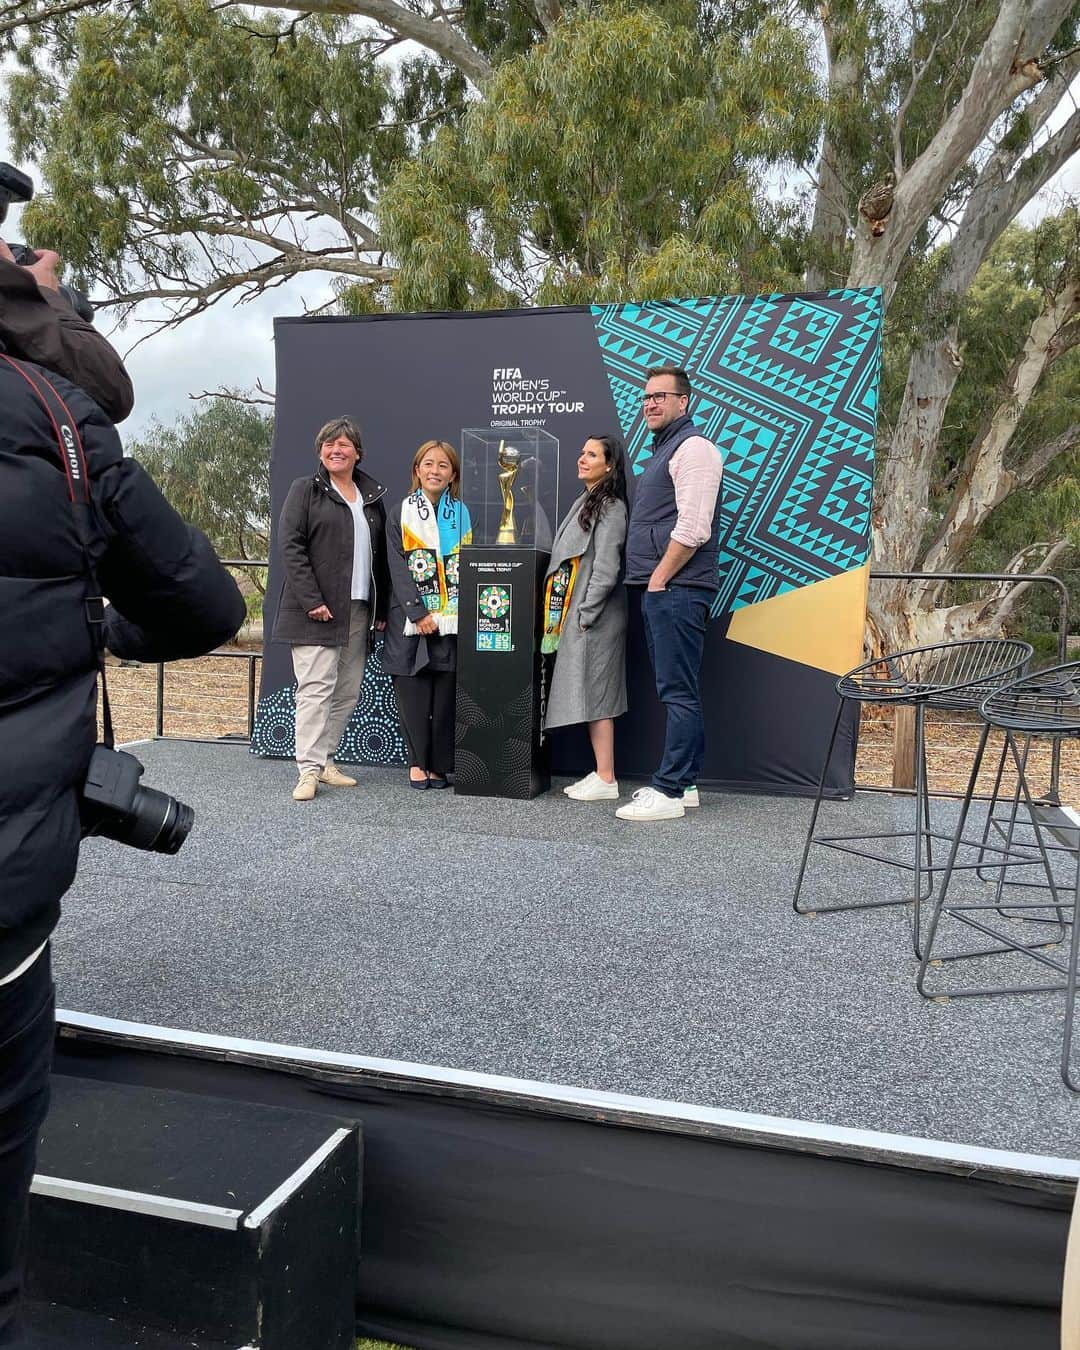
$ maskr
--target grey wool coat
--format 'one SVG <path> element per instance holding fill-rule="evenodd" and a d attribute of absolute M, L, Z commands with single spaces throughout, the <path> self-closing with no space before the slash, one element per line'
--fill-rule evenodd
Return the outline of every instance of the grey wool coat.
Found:
<path fill-rule="evenodd" d="M 621 581 L 623 547 L 627 528 L 627 507 L 618 500 L 607 502 L 588 533 L 577 520 L 585 498 L 583 493 L 574 503 L 555 534 L 547 573 L 549 577 L 564 561 L 580 555 L 579 567 L 562 628 L 547 703 L 545 725 L 548 729 L 619 716 L 626 711 L 625 650 L 627 618 L 626 593 Z"/>

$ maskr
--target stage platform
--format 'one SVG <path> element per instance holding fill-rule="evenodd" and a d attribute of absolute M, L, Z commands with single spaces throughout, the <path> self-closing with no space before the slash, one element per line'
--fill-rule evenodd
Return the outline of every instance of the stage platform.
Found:
<path fill-rule="evenodd" d="M 1080 1158 L 1080 1103 L 1058 1079 L 1061 996 L 927 1003 L 916 993 L 908 917 L 899 909 L 804 918 L 791 912 L 791 895 L 810 807 L 806 800 L 702 793 L 702 806 L 682 820 L 638 827 L 615 820 L 610 804 L 575 804 L 557 791 L 529 803 L 410 791 L 404 770 L 360 768 L 355 790 L 322 789 L 314 803 L 292 802 L 293 764 L 253 758 L 242 745 L 160 741 L 132 747 L 146 765 L 145 782 L 195 806 L 197 827 L 175 859 L 89 840 L 53 946 L 60 1008 L 76 1013 L 201 1033 L 708 1108 L 1069 1160 Z M 845 855 L 827 854 L 817 872 L 825 899 L 867 895 L 906 879 Z M 826 804 L 827 820 L 843 832 L 904 827 L 911 803 L 881 794 L 858 794 L 852 802 Z M 954 803 L 936 807 L 951 822 Z"/>

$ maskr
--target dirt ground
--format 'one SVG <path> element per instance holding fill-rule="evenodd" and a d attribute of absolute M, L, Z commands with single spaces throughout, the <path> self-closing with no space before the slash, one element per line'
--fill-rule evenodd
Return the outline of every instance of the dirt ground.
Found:
<path fill-rule="evenodd" d="M 163 726 L 165 735 L 216 738 L 226 735 L 247 736 L 249 652 L 236 647 L 231 654 L 169 664 L 164 675 Z M 117 741 L 130 741 L 155 735 L 157 667 L 149 665 L 128 668 L 110 661 L 108 679 Z M 928 717 L 929 776 L 932 790 L 962 792 L 966 786 L 978 732 L 975 718 L 960 723 L 956 714 Z M 888 786 L 892 780 L 894 730 L 892 709 L 866 709 L 862 720 L 855 778 L 859 786 Z M 1063 745 L 1059 794 L 1063 803 L 1080 807 L 1080 741 Z M 1049 781 L 1050 752 L 1043 743 L 1033 750 L 1033 785 L 1043 792 Z M 988 754 L 979 789 L 991 790 L 997 756 Z"/>

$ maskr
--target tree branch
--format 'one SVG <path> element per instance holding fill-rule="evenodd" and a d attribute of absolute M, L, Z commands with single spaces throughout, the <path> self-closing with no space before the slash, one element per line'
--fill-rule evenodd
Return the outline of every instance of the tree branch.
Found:
<path fill-rule="evenodd" d="M 532 8 L 541 27 L 546 34 L 550 32 L 562 15 L 562 8 L 560 0 L 532 0 Z"/>
<path fill-rule="evenodd" d="M 1068 453 L 1080 445 L 1080 423 L 1073 423 L 1065 431 L 1028 454 L 1023 463 L 1014 470 L 1016 486 L 1025 488 L 1033 486 L 1046 474 L 1055 460 Z"/>
<path fill-rule="evenodd" d="M 255 385 L 258 395 L 249 394 L 245 395 L 228 389 L 221 388 L 215 391 L 203 391 L 197 394 L 192 393 L 187 396 L 192 401 L 200 401 L 206 399 L 222 399 L 250 405 L 263 405 L 276 406 L 276 397 L 274 393 L 266 389 L 261 380 L 257 379 Z"/>
<path fill-rule="evenodd" d="M 95 309 L 102 310 L 119 307 L 127 309 L 144 300 L 175 301 L 193 304 L 189 314 L 201 312 L 234 287 L 248 287 L 248 292 L 244 299 L 251 299 L 272 283 L 287 280 L 297 273 L 307 271 L 332 271 L 384 283 L 392 282 L 397 269 L 344 258 L 335 259 L 332 266 L 327 265 L 330 260 L 319 257 L 304 256 L 285 260 L 275 260 L 245 271 L 225 274 L 194 288 L 180 286 L 176 288 L 154 287 L 117 296 L 97 303 Z"/>
<path fill-rule="evenodd" d="M 46 4 L 32 10 L 23 2 L 0 7 L 0 37 L 17 30 L 38 27 L 63 16 L 85 10 L 103 7 L 107 0 L 66 0 L 62 3 Z"/>
<path fill-rule="evenodd" d="M 824 290 L 843 283 L 842 260 L 851 221 L 846 208 L 846 192 L 838 162 L 839 148 L 826 122 L 816 174 L 817 183 L 810 237 L 811 254 L 805 280 L 808 291 Z M 833 109 L 841 104 L 857 89 L 861 76 L 861 63 L 850 49 L 841 56 L 840 34 L 830 20 L 827 5 L 822 5 L 822 28 L 828 65 L 828 106 Z"/>
<path fill-rule="evenodd" d="M 898 271 L 916 235 L 954 178 L 996 121 L 1018 96 L 1045 79 L 1037 60 L 1070 11 L 1072 0 L 1003 0 L 993 25 L 973 65 L 967 84 L 932 140 L 896 186 L 894 206 L 882 235 L 873 237 L 866 222 L 859 224 L 848 284 L 854 286 L 882 285 L 888 301 L 895 287 Z"/>
<path fill-rule="evenodd" d="M 1031 325 L 1022 351 L 1017 355 L 1002 387 L 998 401 L 978 431 L 967 454 L 958 487 L 936 537 L 926 552 L 920 571 L 951 572 L 966 553 L 977 530 L 993 510 L 1020 485 L 1017 473 L 1005 468 L 1005 451 L 1049 361 L 1051 344 L 1057 332 L 1080 312 L 1080 282 L 1071 277 L 1051 296 Z M 1042 463 L 1048 446 L 1027 461 L 1042 472 L 1049 459 Z M 924 607 L 937 591 L 931 586 L 921 600 Z"/>
<path fill-rule="evenodd" d="M 491 73 L 491 66 L 449 23 L 419 14 L 392 0 L 304 0 L 303 9 L 312 13 L 335 14 L 351 14 L 371 19 L 400 36 L 418 43 L 454 65 L 476 86 L 480 86 Z M 281 10 L 281 0 L 248 0 L 255 6 Z"/>
<path fill-rule="evenodd" d="M 904 164 L 902 142 L 902 134 L 907 113 L 918 89 L 930 66 L 941 42 L 951 37 L 964 11 L 964 6 L 958 5 L 951 21 L 945 32 L 935 37 L 924 61 L 916 68 L 915 63 L 915 47 L 917 34 L 913 15 L 911 51 L 913 71 L 911 81 L 906 94 L 899 106 L 894 119 L 893 132 L 893 146 L 894 172 L 898 182 L 904 174 Z"/>
<path fill-rule="evenodd" d="M 1018 572 L 1022 570 L 1046 576 L 1057 560 L 1070 549 L 1071 543 L 1067 538 L 1052 542 L 1048 541 L 1030 546 L 1016 555 L 1005 570 Z M 984 605 L 978 616 L 979 621 L 985 622 L 992 614 L 990 621 L 994 627 L 1001 628 L 1011 618 L 1024 594 L 1036 583 L 1028 581 L 1000 587 L 997 603 L 991 602 Z M 1041 562 L 1032 569 L 1026 561 L 1036 549 L 1047 549 Z"/>

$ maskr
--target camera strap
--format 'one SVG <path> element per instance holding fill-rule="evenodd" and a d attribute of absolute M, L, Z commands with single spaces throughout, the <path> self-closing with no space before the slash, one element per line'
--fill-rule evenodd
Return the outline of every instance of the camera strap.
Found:
<path fill-rule="evenodd" d="M 87 584 L 85 612 L 91 635 L 101 683 L 103 720 L 103 742 L 110 750 L 115 746 L 104 659 L 105 644 L 104 601 L 97 577 L 92 548 L 94 511 L 84 450 L 75 418 L 41 367 L 31 366 L 0 352 L 0 358 L 20 375 L 46 410 L 55 436 L 60 459 L 66 477 L 76 530 L 84 556 Z"/>

